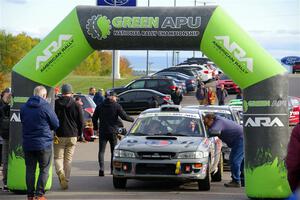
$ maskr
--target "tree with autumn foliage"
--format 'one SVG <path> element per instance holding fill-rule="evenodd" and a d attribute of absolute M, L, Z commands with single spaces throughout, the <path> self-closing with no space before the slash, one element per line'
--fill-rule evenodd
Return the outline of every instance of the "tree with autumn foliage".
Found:
<path fill-rule="evenodd" d="M 112 53 L 108 51 L 96 51 L 89 56 L 75 69 L 74 74 L 79 75 L 93 75 L 106 76 L 111 75 L 112 69 Z M 132 75 L 132 68 L 129 67 L 130 65 L 129 61 L 126 58 L 122 57 L 120 59 L 120 70 L 121 76 L 125 76 Z"/>
<path fill-rule="evenodd" d="M 0 30 L 0 89 L 4 87 L 10 85 L 10 73 L 14 65 L 18 62 L 35 46 L 40 42 L 41 39 L 29 37 L 26 33 L 22 33 L 15 35 Z M 96 51 L 89 56 L 75 69 L 74 73 L 77 75 L 87 75 L 106 76 L 111 74 L 112 62 L 112 56 L 111 52 L 107 51 Z M 129 66 L 130 64 L 126 58 L 122 57 L 120 59 L 120 71 L 122 76 L 132 75 L 132 70 Z"/>

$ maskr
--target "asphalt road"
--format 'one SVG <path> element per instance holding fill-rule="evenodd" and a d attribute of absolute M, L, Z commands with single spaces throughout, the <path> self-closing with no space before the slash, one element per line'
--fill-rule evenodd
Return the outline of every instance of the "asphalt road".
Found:
<path fill-rule="evenodd" d="M 57 199 L 55 200 L 68 199 L 76 200 L 83 199 L 87 200 L 94 199 L 148 199 L 146 200 L 157 199 L 163 200 L 166 199 L 188 199 L 235 200 L 242 200 L 247 199 L 243 188 L 226 188 L 222 185 L 230 180 L 230 173 L 226 171 L 222 182 L 212 183 L 210 191 L 202 192 L 198 191 L 196 183 L 187 183 L 182 185 L 175 182 L 167 182 L 163 181 L 159 182 L 146 182 L 134 180 L 129 180 L 125 190 L 118 190 L 114 189 L 111 175 L 109 175 L 110 155 L 109 145 L 107 145 L 105 158 L 106 164 L 105 169 L 106 177 L 98 177 L 98 164 L 97 160 L 98 148 L 98 141 L 91 143 L 78 143 L 76 149 L 74 156 L 69 189 L 65 191 L 61 190 L 59 184 L 58 179 L 55 172 L 53 178 L 53 185 L 51 191 L 48 191 L 46 195 L 48 199 Z M 26 195 L 18 195 L 11 193 L 5 193 L 1 191 L 0 194 L 0 199 L 10 200 L 11 199 L 26 199 Z M 194 95 L 184 96 L 183 105 L 190 105 L 197 104 Z M 130 123 L 125 123 L 125 126 L 130 126 Z"/>
<path fill-rule="evenodd" d="M 300 97 L 300 92 L 299 88 L 300 82 L 300 75 L 298 74 L 289 74 L 289 95 L 291 96 L 295 96 Z"/>

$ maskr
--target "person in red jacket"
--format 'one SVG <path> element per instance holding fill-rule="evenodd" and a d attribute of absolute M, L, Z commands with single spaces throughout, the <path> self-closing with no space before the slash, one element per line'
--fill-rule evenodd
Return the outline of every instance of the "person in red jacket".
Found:
<path fill-rule="evenodd" d="M 294 127 L 294 128 L 292 132 L 288 146 L 287 156 L 286 159 L 286 163 L 288 175 L 288 180 L 290 187 L 293 192 L 300 188 L 300 159 L 299 155 L 300 151 L 300 123 Z"/>

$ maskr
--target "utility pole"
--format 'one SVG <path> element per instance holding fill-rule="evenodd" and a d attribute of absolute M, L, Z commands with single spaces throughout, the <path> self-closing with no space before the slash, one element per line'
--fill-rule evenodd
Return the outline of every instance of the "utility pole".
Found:
<path fill-rule="evenodd" d="M 176 50 L 177 57 L 177 61 L 176 65 L 180 64 L 179 63 L 179 53 L 181 52 L 177 51 Z"/>
<path fill-rule="evenodd" d="M 148 76 L 149 72 L 149 50 L 147 50 L 146 57 L 146 76 Z M 150 7 L 150 0 L 148 0 L 148 7 Z"/>
<path fill-rule="evenodd" d="M 113 81 L 112 86 L 114 89 L 115 85 L 115 79 L 120 79 L 120 51 L 118 50 L 113 50 L 112 53 L 112 80 L 113 78 L 112 83 Z M 118 6 L 117 5 L 117 0 L 114 0 L 114 7 Z"/>
<path fill-rule="evenodd" d="M 173 49 L 172 56 L 172 66 L 175 66 L 175 52 Z M 176 7 L 176 0 L 174 0 L 174 7 Z"/>
<path fill-rule="evenodd" d="M 168 69 L 169 66 L 169 61 L 168 52 L 166 52 L 166 56 L 167 60 L 166 58 L 166 65 Z"/>
<path fill-rule="evenodd" d="M 197 0 L 195 0 L 194 3 L 194 7 L 198 6 L 197 5 Z M 195 50 L 193 50 L 193 58 L 195 58 Z"/>

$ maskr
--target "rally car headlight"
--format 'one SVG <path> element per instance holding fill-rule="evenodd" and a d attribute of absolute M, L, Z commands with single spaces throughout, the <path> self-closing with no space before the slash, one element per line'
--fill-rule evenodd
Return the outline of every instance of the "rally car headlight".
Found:
<path fill-rule="evenodd" d="M 177 158 L 180 159 L 200 159 L 204 157 L 204 153 L 200 151 L 201 152 L 183 152 L 178 154 Z"/>
<path fill-rule="evenodd" d="M 130 151 L 122 150 L 114 150 L 114 157 L 127 158 L 135 158 L 135 153 Z"/>

